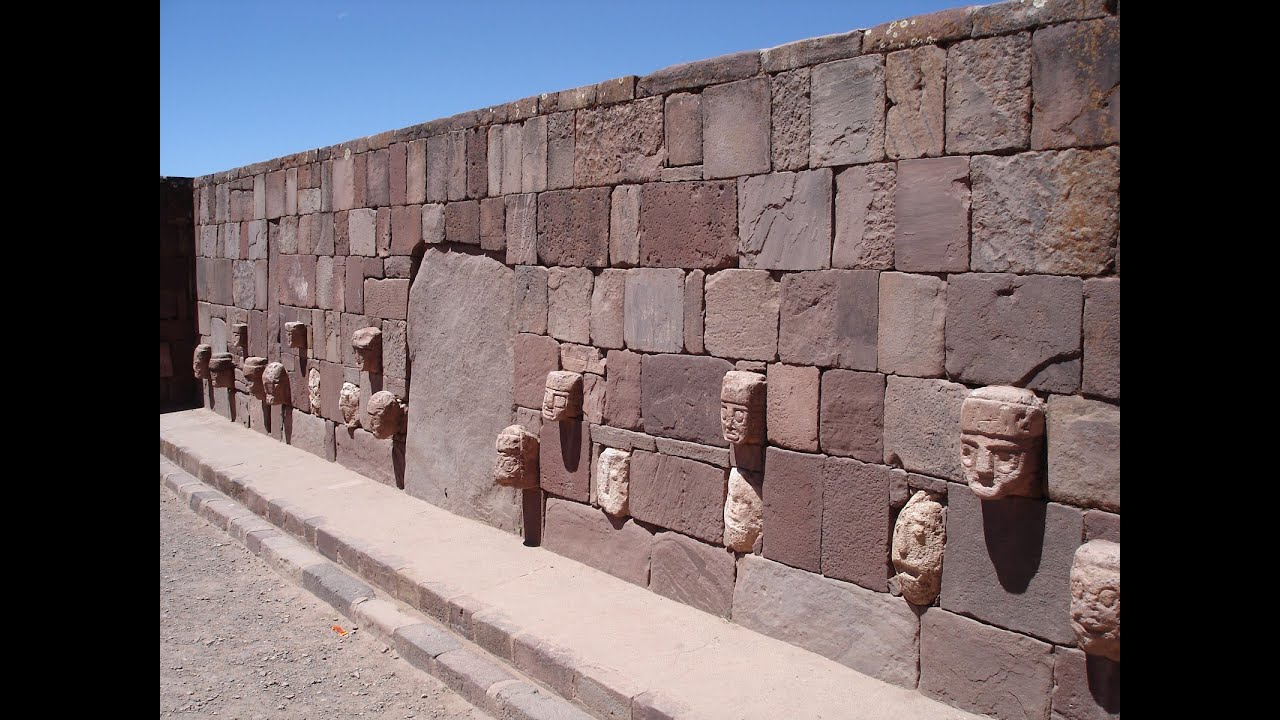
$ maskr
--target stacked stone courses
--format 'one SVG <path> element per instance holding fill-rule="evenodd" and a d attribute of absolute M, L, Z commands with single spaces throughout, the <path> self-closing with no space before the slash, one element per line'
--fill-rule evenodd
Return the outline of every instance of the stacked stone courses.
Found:
<path fill-rule="evenodd" d="M 1088 539 L 1119 540 L 1119 5 L 1098 0 L 1044 0 L 955 9 L 872 28 L 690 63 L 488 108 L 195 179 L 194 190 L 199 341 L 236 358 L 235 388 L 205 390 L 207 408 L 446 508 L 516 533 L 540 525 L 542 545 L 641 586 L 970 711 L 1006 718 L 1119 717 L 1119 664 L 1078 651 L 1069 613 L 1072 554 Z M 1032 389 L 1047 405 L 1040 497 L 980 502 L 963 482 L 959 407 L 971 389 L 992 384 Z M 721 434 L 720 381 L 735 368 L 767 375 L 767 426 L 761 461 L 763 533 L 751 554 L 725 550 L 723 517 L 730 467 L 749 468 Z M 900 597 L 889 552 L 895 519 L 915 490 L 928 490 L 947 507 L 942 593 L 930 608 Z M 543 502 L 531 516 L 518 489 L 492 487 L 493 442 L 499 430 L 517 422 L 539 437 Z M 605 447 L 631 452 L 629 517 L 609 517 L 596 504 L 597 458 Z M 581 418 L 557 424 L 540 418 L 546 374 L 559 369 L 583 374 Z M 292 401 L 280 406 L 259 402 L 240 368 L 246 356 L 284 364 Z M 367 399 L 383 389 L 408 402 L 408 430 L 381 440 L 368 431 Z M 381 367 L 363 370 L 351 336 L 367 326 L 381 330 Z M 359 387 L 363 423 L 349 427 L 339 405 L 344 382 Z M 306 347 L 291 346 L 283 326 L 305 323 Z M 320 378 L 318 413 L 309 399 L 312 370 Z"/>

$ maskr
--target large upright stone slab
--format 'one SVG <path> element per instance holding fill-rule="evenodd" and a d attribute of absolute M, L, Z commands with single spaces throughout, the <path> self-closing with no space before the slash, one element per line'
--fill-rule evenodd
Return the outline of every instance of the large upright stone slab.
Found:
<path fill-rule="evenodd" d="M 521 499 L 518 491 L 491 483 L 495 437 L 512 421 L 515 320 L 514 307 L 515 283 L 513 270 L 492 258 L 445 252 L 428 247 L 409 296 L 409 341 L 413 384 L 409 402 L 409 423 L 406 447 L 405 491 L 453 512 L 517 533 L 521 527 Z M 458 302 L 458 298 L 475 298 L 476 302 Z"/>
<path fill-rule="evenodd" d="M 638 520 L 678 531 L 709 543 L 721 543 L 724 531 L 723 507 L 727 490 L 727 471 L 723 468 L 665 454 L 633 450 L 630 473 L 629 506 L 632 516 Z"/>
<path fill-rule="evenodd" d="M 811 78 L 811 133 L 810 164 L 815 167 L 873 162 L 884 158 L 885 99 L 885 77 L 883 56 L 869 55 L 819 65 L 813 68 Z"/>
<path fill-rule="evenodd" d="M 722 435 L 720 390 L 724 375 L 734 367 L 729 362 L 718 358 L 667 354 L 645 356 L 641 381 L 643 425 L 646 433 L 723 447 L 727 445 Z"/>
<path fill-rule="evenodd" d="M 933 608 L 922 617 L 920 692 L 953 706 L 1007 720 L 1045 719 L 1049 717 L 1053 664 L 1053 647 L 1042 642 Z"/>
<path fill-rule="evenodd" d="M 739 179 L 739 264 L 744 268 L 784 270 L 815 270 L 828 268 L 831 264 L 831 232 L 832 172 L 826 168 L 796 173 L 784 172 Z"/>

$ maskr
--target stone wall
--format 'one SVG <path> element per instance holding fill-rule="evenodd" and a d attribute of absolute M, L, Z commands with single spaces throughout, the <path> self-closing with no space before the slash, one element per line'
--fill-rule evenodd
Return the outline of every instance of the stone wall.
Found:
<path fill-rule="evenodd" d="M 195 251 L 192 235 L 193 227 L 192 182 L 190 178 L 160 177 L 160 210 L 159 273 L 160 297 L 159 338 L 160 346 L 159 377 L 161 410 L 197 407 L 200 403 L 200 387 L 189 371 L 196 340 L 194 333 L 196 326 L 195 312 L 196 296 L 194 277 Z"/>
<path fill-rule="evenodd" d="M 702 61 L 526 99 L 196 179 L 194 185 L 200 335 L 214 350 L 283 362 L 292 382 L 292 405 L 268 406 L 252 397 L 239 369 L 235 389 L 206 392 L 206 404 L 232 418 L 467 516 L 516 532 L 540 529 L 544 546 L 660 593 L 965 709 L 1005 718 L 1093 718 L 1119 715 L 1119 663 L 1081 652 L 1070 623 L 1072 555 L 1088 539 L 1119 540 L 1119 6 L 1097 0 L 1039 0 L 945 11 L 872 28 Z M 1042 448 L 1031 455 L 1041 496 L 980 501 L 963 480 L 960 407 L 970 390 L 992 384 L 1030 388 L 1046 405 Z M 897 516 L 915 490 L 928 490 L 946 506 L 941 595 L 927 607 L 902 599 L 889 554 Z M 520 491 L 492 486 L 493 438 L 514 421 L 540 435 L 542 517 L 522 515 Z M 724 441 L 720 415 L 721 381 L 734 368 L 767 377 L 766 440 L 756 455 Z M 387 388 L 409 402 L 408 431 L 385 441 L 343 423 L 339 391 L 346 381 L 369 394 Z M 724 510 L 732 468 L 741 468 L 761 486 L 763 534 L 750 553 L 726 550 Z M 540 420 L 544 383 L 554 369 L 583 373 L 583 417 L 559 424 Z M 599 509 L 597 457 L 605 447 L 630 451 L 628 510 L 612 517 Z M 381 371 L 361 371 L 351 333 L 370 325 L 383 331 Z M 307 323 L 307 346 L 290 347 L 281 328 L 291 320 Z M 318 374 L 320 406 L 312 411 L 307 377 Z M 244 347 L 235 346 L 237 323 L 248 329 Z"/>

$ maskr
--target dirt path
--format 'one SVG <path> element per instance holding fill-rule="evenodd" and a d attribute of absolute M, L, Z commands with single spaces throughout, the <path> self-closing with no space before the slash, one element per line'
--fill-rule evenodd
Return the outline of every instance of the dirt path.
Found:
<path fill-rule="evenodd" d="M 167 490 L 160 487 L 160 714 L 162 718 L 211 717 L 246 720 L 362 718 L 485 720 L 489 718 L 432 677 L 409 665 L 381 642 L 359 631 L 341 639 L 330 627 L 336 623 L 349 631 L 352 623 L 312 595 L 284 579 L 237 542 L 188 510 Z"/>

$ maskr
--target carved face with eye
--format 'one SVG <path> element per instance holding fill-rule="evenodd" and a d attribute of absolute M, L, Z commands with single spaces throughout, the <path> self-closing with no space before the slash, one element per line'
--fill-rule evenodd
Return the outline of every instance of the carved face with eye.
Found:
<path fill-rule="evenodd" d="M 965 479 L 972 491 L 982 500 L 994 500 L 1009 496 L 1039 497 L 1038 460 L 1044 428 L 1043 403 L 1030 390 L 1001 386 L 975 389 L 964 402 L 961 411 L 961 463 Z"/>
<path fill-rule="evenodd" d="M 764 438 L 764 415 L 766 384 L 765 376 L 758 373 L 743 371 L 729 371 L 722 381 L 721 397 L 722 403 L 721 413 L 722 435 L 727 442 L 738 444 L 761 444 Z"/>
<path fill-rule="evenodd" d="M 940 588 L 945 538 L 944 508 L 938 500 L 923 491 L 917 491 L 900 513 L 894 528 L 892 543 L 892 559 L 902 596 L 916 605 L 930 605 L 937 596 Z"/>
<path fill-rule="evenodd" d="M 962 439 L 962 464 L 967 482 L 975 494 L 982 499 L 994 499 L 1008 495 L 1010 491 L 1023 485 L 1030 468 L 1024 461 L 1025 447 L 1011 441 L 979 435 L 964 435 Z"/>
<path fill-rule="evenodd" d="M 545 420 L 557 422 L 576 418 L 581 414 L 583 379 L 580 373 L 565 371 L 551 371 L 547 376 L 542 407 L 542 416 Z"/>
<path fill-rule="evenodd" d="M 1089 654 L 1107 657 L 1118 662 L 1120 658 L 1120 574 L 1119 543 L 1093 539 L 1076 550 L 1070 575 L 1071 595 L 1071 623 L 1082 650 Z"/>

